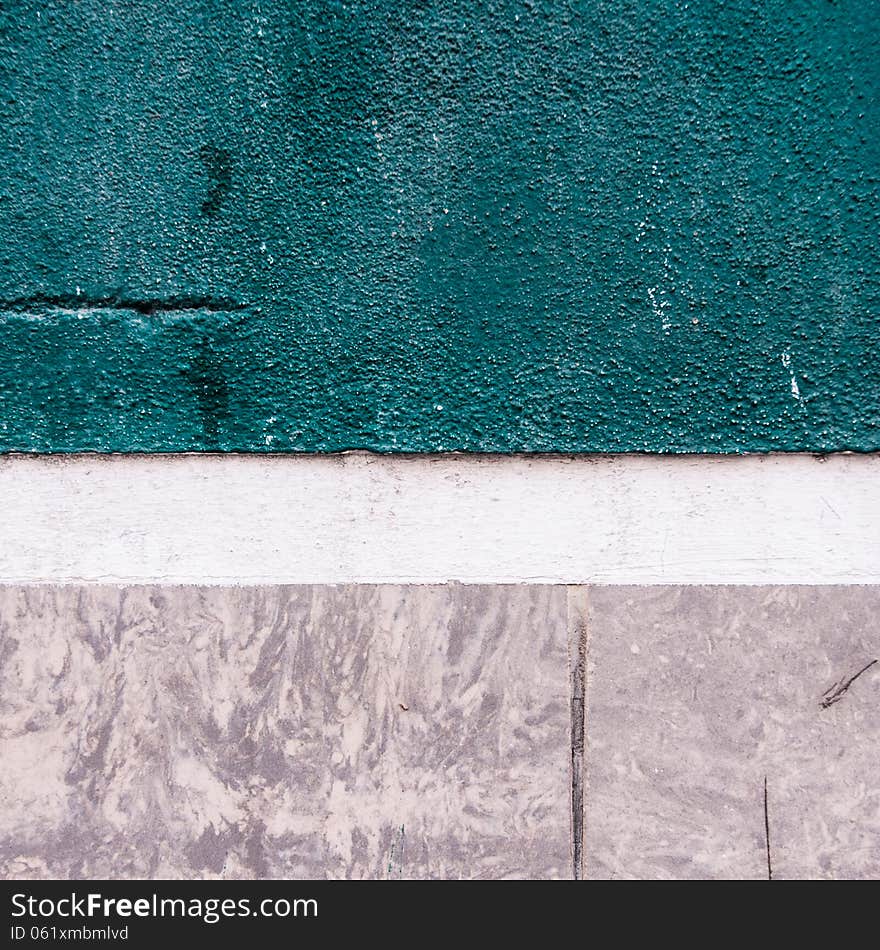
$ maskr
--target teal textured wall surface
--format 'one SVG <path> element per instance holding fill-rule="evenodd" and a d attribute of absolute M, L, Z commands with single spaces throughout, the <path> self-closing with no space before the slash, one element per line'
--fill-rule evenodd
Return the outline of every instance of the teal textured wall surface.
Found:
<path fill-rule="evenodd" d="M 364 2 L 180 0 L 176 3 L 12 0 L 0 9 L 0 451 L 330 450 L 631 451 L 871 450 L 880 448 L 880 201 L 880 18 L 875 0 L 529 2 Z"/>

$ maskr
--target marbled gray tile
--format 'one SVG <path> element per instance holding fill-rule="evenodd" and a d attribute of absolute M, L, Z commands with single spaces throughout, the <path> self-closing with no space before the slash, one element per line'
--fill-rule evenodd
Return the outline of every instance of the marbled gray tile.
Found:
<path fill-rule="evenodd" d="M 763 878 L 767 876 L 762 785 L 767 776 L 773 878 L 880 878 L 880 664 L 868 669 L 835 705 L 819 707 L 827 687 L 880 655 L 880 587 L 846 587 L 761 587 L 591 588 L 589 594 L 585 843 L 587 877 L 685 878 L 690 877 Z"/>
<path fill-rule="evenodd" d="M 9 877 L 569 877 L 569 721 L 565 589 L 539 586 L 448 587 L 343 586 L 248 588 L 144 587 L 0 587 L 0 874 Z"/>

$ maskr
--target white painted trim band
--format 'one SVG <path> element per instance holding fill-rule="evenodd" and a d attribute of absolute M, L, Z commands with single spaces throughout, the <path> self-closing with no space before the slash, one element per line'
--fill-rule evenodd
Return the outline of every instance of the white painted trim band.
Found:
<path fill-rule="evenodd" d="M 70 582 L 231 584 L 391 582 L 718 583 L 880 583 L 880 456 L 833 455 L 823 461 L 807 455 L 723 456 L 514 457 L 460 456 L 383 457 L 354 453 L 334 456 L 135 456 L 7 457 L 0 460 L 0 583 Z"/>

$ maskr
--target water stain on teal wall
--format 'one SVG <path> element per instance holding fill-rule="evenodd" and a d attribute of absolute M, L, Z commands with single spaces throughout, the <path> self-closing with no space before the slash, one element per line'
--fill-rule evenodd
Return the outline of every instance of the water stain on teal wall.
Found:
<path fill-rule="evenodd" d="M 659 0 L 575 2 L 180 0 L 176 3 L 18 0 L 0 10 L 0 451 L 326 450 L 357 447 L 386 451 L 707 451 L 880 449 L 880 203 L 880 20 L 874 0 Z"/>

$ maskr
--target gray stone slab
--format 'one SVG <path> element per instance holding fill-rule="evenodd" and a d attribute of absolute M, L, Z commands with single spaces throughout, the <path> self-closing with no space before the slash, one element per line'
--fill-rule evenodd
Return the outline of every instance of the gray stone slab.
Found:
<path fill-rule="evenodd" d="M 763 782 L 766 776 L 773 878 L 877 878 L 880 869 L 880 663 L 865 672 L 831 705 L 821 708 L 822 697 L 833 683 L 849 678 L 880 654 L 880 588 L 852 587 L 755 587 L 593 588 L 589 591 L 585 843 L 588 878 L 767 878 Z"/>
<path fill-rule="evenodd" d="M 451 587 L 285 587 L 237 589 L 180 587 L 41 587 L 0 589 L 0 872 L 6 877 L 453 877 L 553 877 L 570 875 L 569 687 L 565 589 L 539 586 Z"/>

